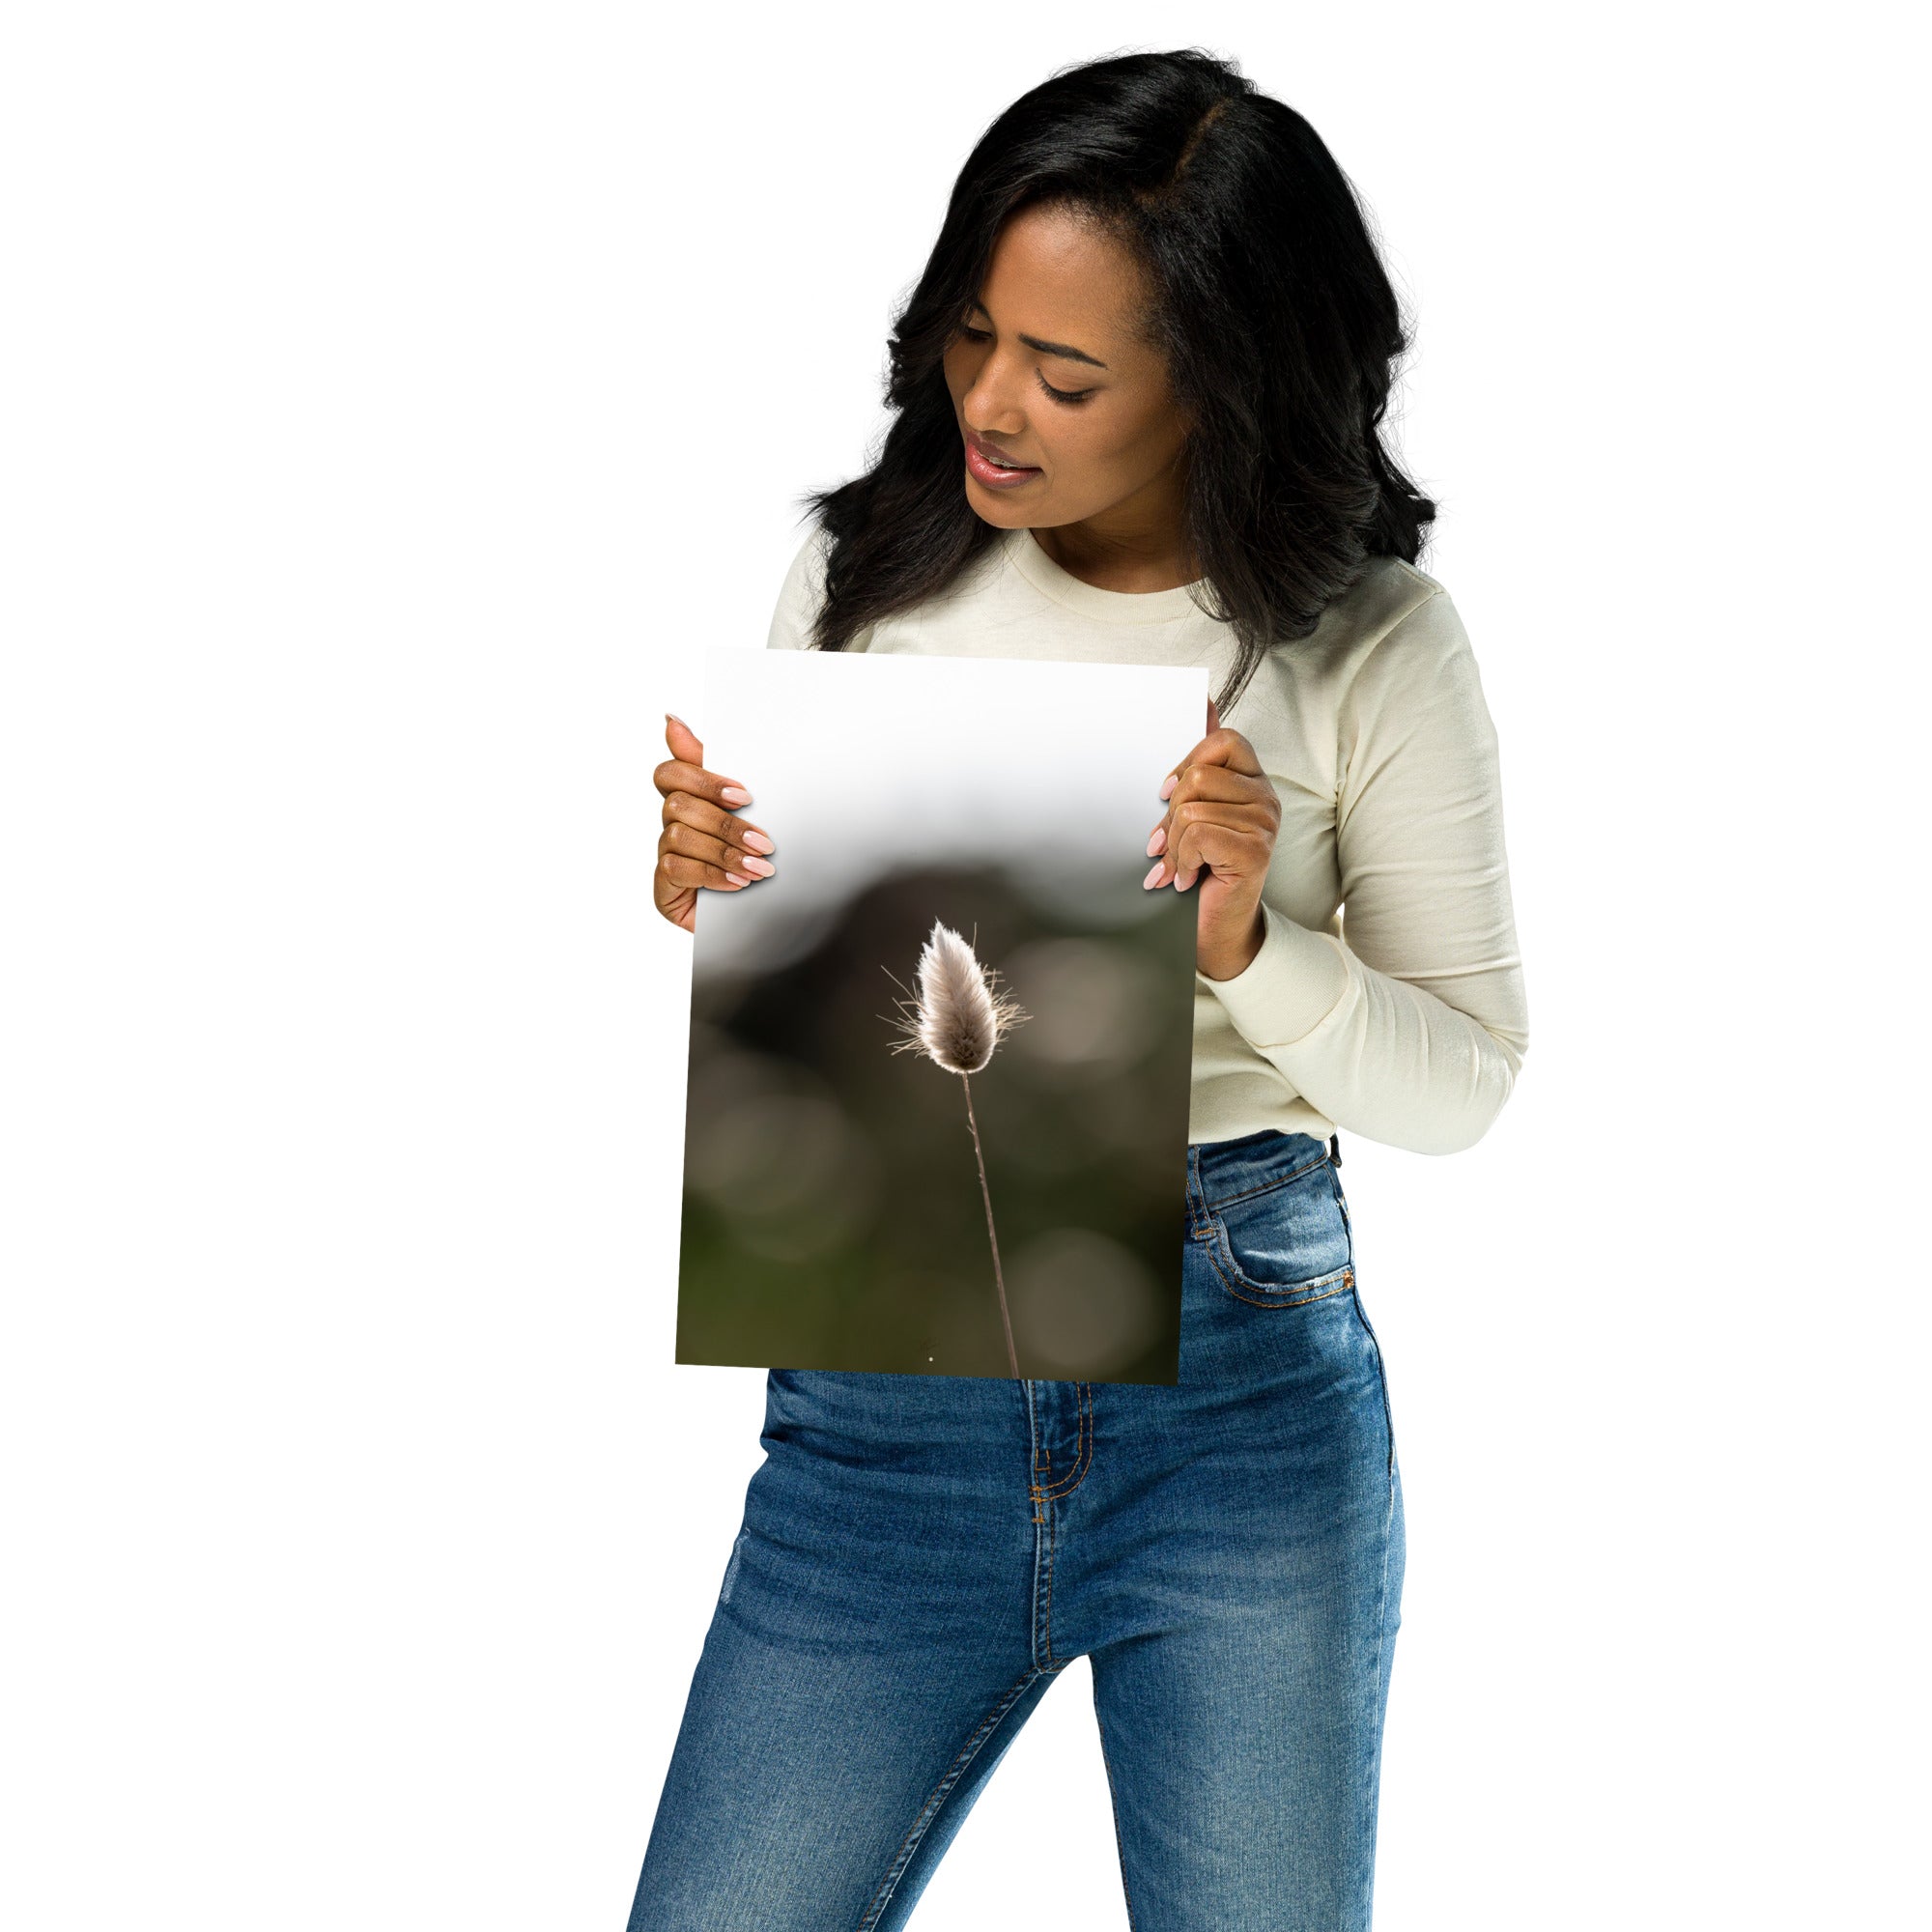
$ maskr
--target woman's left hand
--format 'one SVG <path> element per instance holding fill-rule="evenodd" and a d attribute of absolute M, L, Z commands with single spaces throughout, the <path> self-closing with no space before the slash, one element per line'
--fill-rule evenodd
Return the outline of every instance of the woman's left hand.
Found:
<path fill-rule="evenodd" d="M 1221 726 L 1211 696 L 1208 708 L 1208 734 L 1171 773 L 1161 789 L 1169 808 L 1149 840 L 1148 854 L 1160 856 L 1143 885 L 1155 890 L 1172 881 L 1179 891 L 1189 890 L 1198 878 L 1197 967 L 1205 977 L 1215 980 L 1233 979 L 1253 960 L 1265 936 L 1260 900 L 1280 822 L 1280 802 L 1249 741 L 1241 733 Z"/>

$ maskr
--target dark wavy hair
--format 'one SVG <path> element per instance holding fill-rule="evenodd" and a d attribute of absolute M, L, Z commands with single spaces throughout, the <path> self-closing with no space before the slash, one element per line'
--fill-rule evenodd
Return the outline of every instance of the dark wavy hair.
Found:
<path fill-rule="evenodd" d="M 865 627 L 939 592 L 1005 531 L 979 517 L 964 493 L 961 440 L 941 359 L 980 291 L 1002 224 L 1025 206 L 1053 205 L 1097 222 L 1140 263 L 1151 299 L 1137 326 L 1165 359 L 1177 402 L 1192 423 L 1185 469 L 1186 533 L 1204 573 L 1208 614 L 1234 627 L 1238 642 L 1235 670 L 1217 703 L 1225 711 L 1270 648 L 1308 636 L 1329 601 L 1356 582 L 1373 554 L 1416 561 L 1435 510 L 1383 447 L 1381 426 L 1398 361 L 1409 345 L 1399 303 L 1354 190 L 1310 124 L 1217 56 L 1194 49 L 1115 55 L 1061 71 L 1019 98 L 986 129 L 962 167 L 927 264 L 893 325 L 885 400 L 893 414 L 873 468 L 843 484 L 800 497 L 829 534 L 824 599 L 810 643 L 840 650 Z"/>

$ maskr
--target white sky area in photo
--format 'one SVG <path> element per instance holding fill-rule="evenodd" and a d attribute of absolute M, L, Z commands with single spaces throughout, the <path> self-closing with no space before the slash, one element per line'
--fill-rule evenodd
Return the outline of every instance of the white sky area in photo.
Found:
<path fill-rule="evenodd" d="M 696 721 L 707 770 L 740 781 L 753 797 L 737 814 L 774 838 L 776 873 L 737 892 L 703 890 L 697 902 L 694 973 L 774 970 L 814 944 L 850 897 L 897 868 L 1002 864 L 1028 893 L 1100 922 L 1118 922 L 1122 881 L 1136 888 L 1152 863 L 1144 847 L 1164 810 L 1159 783 L 1206 733 L 1208 668 L 808 652 L 715 646 L 706 651 L 706 718 Z"/>

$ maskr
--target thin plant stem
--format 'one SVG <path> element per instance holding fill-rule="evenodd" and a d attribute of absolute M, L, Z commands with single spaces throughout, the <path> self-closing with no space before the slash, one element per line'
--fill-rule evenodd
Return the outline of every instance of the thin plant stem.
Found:
<path fill-rule="evenodd" d="M 1015 1379 L 1021 1379 L 1003 1279 L 989 1186 L 981 1144 L 972 1104 L 969 1078 L 961 1073 L 962 1085 L 965 1089 L 970 1127 L 974 1141 L 985 1208 L 1001 1314 L 1012 1375 Z"/>

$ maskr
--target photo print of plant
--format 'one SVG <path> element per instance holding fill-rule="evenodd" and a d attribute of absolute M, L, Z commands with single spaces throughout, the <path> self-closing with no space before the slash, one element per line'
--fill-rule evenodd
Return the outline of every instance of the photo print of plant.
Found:
<path fill-rule="evenodd" d="M 1197 923 L 1194 895 L 1143 888 L 1162 779 L 1203 733 L 1208 686 L 1206 668 L 713 647 L 706 652 L 705 764 L 752 791 L 738 815 L 771 835 L 775 873 L 742 890 L 701 893 L 696 918 L 676 1343 L 678 1363 L 1163 1383 L 1177 1381 Z"/>

